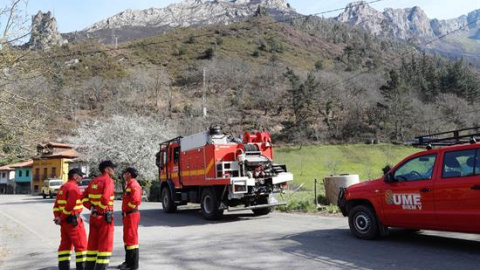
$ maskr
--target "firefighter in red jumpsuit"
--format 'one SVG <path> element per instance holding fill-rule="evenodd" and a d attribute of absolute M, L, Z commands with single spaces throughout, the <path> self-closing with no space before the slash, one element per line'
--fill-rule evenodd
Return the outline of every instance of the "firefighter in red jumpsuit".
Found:
<path fill-rule="evenodd" d="M 139 266 L 139 256 L 138 233 L 138 229 L 140 218 L 139 205 L 140 207 L 142 196 L 142 189 L 136 179 L 138 173 L 136 169 L 132 167 L 128 167 L 123 174 L 123 178 L 126 184 L 125 191 L 122 201 L 123 229 L 123 237 L 126 254 L 125 258 L 125 262 L 118 266 L 119 269 L 126 270 L 137 270 Z"/>
<path fill-rule="evenodd" d="M 83 173 L 80 169 L 75 168 L 68 171 L 68 181 L 60 187 L 56 199 L 53 210 L 55 224 L 60 225 L 61 227 L 61 240 L 58 252 L 59 270 L 70 270 L 71 251 L 73 246 L 75 250 L 76 260 L 76 270 L 84 270 L 84 267 L 86 259 L 87 241 L 86 233 L 83 221 L 80 217 L 83 207 L 81 200 L 82 196 L 81 192 L 78 186 L 78 182 L 82 179 Z"/>
<path fill-rule="evenodd" d="M 103 270 L 107 269 L 113 249 L 114 223 L 113 217 L 114 185 L 113 177 L 115 166 L 109 159 L 98 164 L 101 175 L 93 179 L 83 194 L 83 205 L 91 211 L 90 220 L 86 262 L 85 270 Z"/>

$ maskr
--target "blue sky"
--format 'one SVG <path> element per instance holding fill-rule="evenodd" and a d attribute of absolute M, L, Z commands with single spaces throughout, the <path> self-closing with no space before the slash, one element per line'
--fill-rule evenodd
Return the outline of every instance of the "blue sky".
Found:
<path fill-rule="evenodd" d="M 40 10 L 45 12 L 49 10 L 55 14 L 60 32 L 69 32 L 82 29 L 96 22 L 127 9 L 144 9 L 152 7 L 164 7 L 172 3 L 180 2 L 183 0 L 29 0 L 28 12 L 33 15 Z M 382 12 L 385 7 L 400 8 L 419 6 L 425 11 L 430 18 L 435 18 L 444 19 L 457 17 L 461 15 L 480 8 L 480 0 L 385 0 L 371 5 Z M 288 0 L 292 7 L 302 14 L 311 14 L 344 7 L 352 0 Z M 338 14 L 338 12 L 323 15 L 330 17 Z"/>

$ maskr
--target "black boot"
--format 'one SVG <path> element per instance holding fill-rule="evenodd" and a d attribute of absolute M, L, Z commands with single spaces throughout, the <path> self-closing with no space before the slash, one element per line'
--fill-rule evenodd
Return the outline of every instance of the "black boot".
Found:
<path fill-rule="evenodd" d="M 87 261 L 85 264 L 84 270 L 94 270 L 96 262 L 97 261 Z"/>
<path fill-rule="evenodd" d="M 96 263 L 95 266 L 94 270 L 106 270 L 108 268 L 108 264 L 98 263 Z"/>
<path fill-rule="evenodd" d="M 69 260 L 65 260 L 63 261 L 59 261 L 59 262 L 58 266 L 59 270 L 70 270 L 70 262 Z"/>
<path fill-rule="evenodd" d="M 85 270 L 85 268 L 86 262 L 76 262 L 76 270 Z"/>
<path fill-rule="evenodd" d="M 139 267 L 139 249 L 137 248 L 133 250 L 132 251 L 132 255 L 131 259 L 130 270 L 137 270 Z"/>

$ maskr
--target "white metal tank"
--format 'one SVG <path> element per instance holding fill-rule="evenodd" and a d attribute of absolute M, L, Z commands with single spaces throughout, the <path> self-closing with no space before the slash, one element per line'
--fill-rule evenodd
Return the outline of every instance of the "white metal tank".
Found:
<path fill-rule="evenodd" d="M 341 175 L 333 175 L 325 178 L 324 180 L 325 192 L 326 196 L 330 203 L 336 205 L 338 200 L 338 196 L 339 190 L 342 187 L 348 187 L 352 185 L 356 184 L 360 182 L 359 177 L 359 175 L 355 174 L 343 174 Z"/>

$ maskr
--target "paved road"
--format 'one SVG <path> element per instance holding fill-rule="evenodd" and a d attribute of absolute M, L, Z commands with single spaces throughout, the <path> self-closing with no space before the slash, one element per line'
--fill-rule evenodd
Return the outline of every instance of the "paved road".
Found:
<path fill-rule="evenodd" d="M 400 269 L 410 270 L 449 269 L 480 269 L 480 236 L 474 235 L 424 232 L 419 234 L 410 234 L 401 230 L 394 231 L 390 237 L 375 241 L 364 241 L 353 238 L 348 231 L 347 220 L 343 218 L 332 218 L 310 215 L 274 213 L 268 216 L 256 217 L 249 213 L 229 214 L 220 222 L 210 222 L 203 219 L 197 209 L 184 210 L 174 214 L 164 214 L 159 203 L 143 203 L 141 209 L 142 217 L 140 231 L 141 269 L 184 270 L 206 269 L 211 270 L 244 269 L 368 269 L 377 270 Z M 44 200 L 38 197 L 15 195 L 0 195 L 0 270 L 29 269 L 39 270 L 56 269 L 56 251 L 59 240 L 59 228 L 53 224 L 51 211 L 53 199 Z M 123 249 L 121 219 L 117 214 L 115 232 L 114 254 L 110 265 L 115 266 L 122 262 Z M 115 208 L 120 210 L 120 201 L 116 201 Z M 84 218 L 87 218 L 88 211 L 84 211 Z"/>

